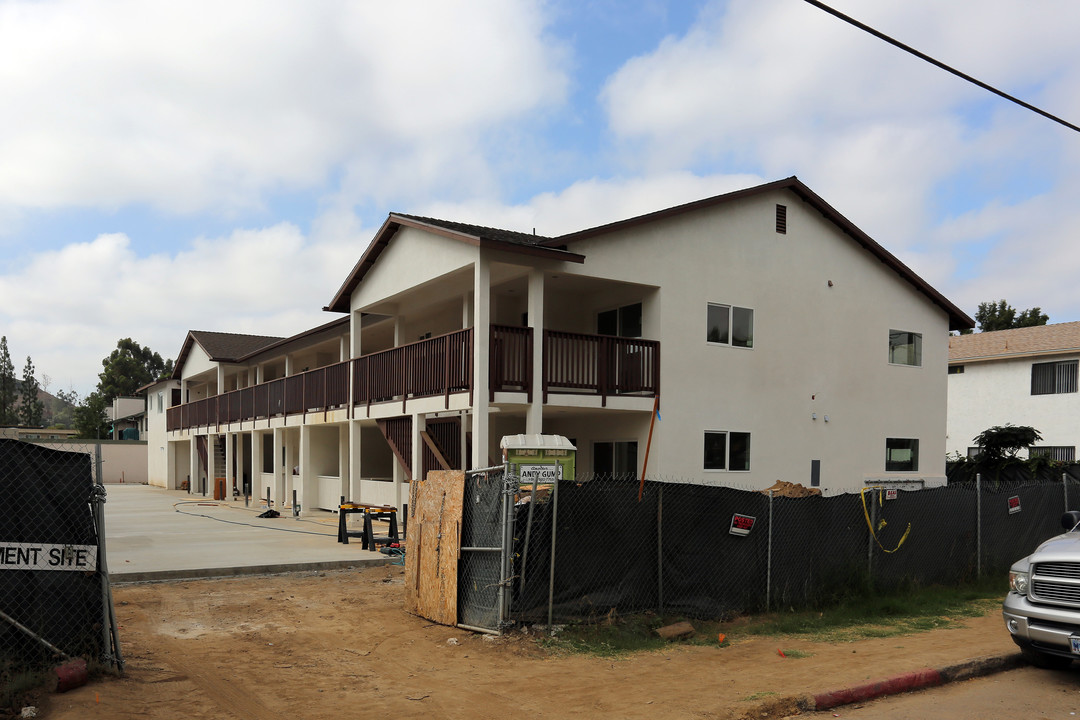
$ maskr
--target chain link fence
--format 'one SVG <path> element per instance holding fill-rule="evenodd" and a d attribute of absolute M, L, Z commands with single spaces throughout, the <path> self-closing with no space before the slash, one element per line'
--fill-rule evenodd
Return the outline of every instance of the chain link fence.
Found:
<path fill-rule="evenodd" d="M 64 445 L 52 444 L 46 447 L 16 440 L 0 439 L 0 496 L 5 500 L 0 516 L 0 682 L 6 688 L 14 676 L 76 658 L 121 669 L 122 665 L 105 556 L 104 527 L 105 487 L 100 483 L 101 465 L 98 455 L 64 450 Z"/>
<path fill-rule="evenodd" d="M 934 489 L 890 491 L 879 487 L 840 495 L 795 497 L 767 492 L 672 481 L 645 482 L 638 501 L 639 482 L 631 477 L 583 477 L 542 486 L 534 503 L 529 486 L 514 497 L 512 568 L 501 576 L 511 580 L 513 620 L 557 622 L 647 611 L 713 619 L 744 612 L 821 606 L 851 594 L 853 589 L 884 591 L 915 585 L 964 583 L 985 575 L 1004 575 L 1013 562 L 1032 551 L 1040 542 L 1061 532 L 1060 518 L 1065 509 L 1080 507 L 1080 481 L 1067 477 L 1054 482 L 1010 481 L 963 483 Z M 494 586 L 498 577 L 486 578 Z"/>
<path fill-rule="evenodd" d="M 500 467 L 466 472 L 462 503 L 462 516 L 458 568 L 458 613 L 459 625 L 477 630 L 498 632 L 508 619 L 510 583 L 505 581 L 508 576 L 509 549 L 512 545 L 511 506 L 514 485 Z"/>

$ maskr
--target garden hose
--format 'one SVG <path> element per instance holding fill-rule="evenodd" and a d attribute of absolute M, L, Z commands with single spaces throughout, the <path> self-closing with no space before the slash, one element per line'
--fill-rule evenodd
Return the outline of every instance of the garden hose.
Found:
<path fill-rule="evenodd" d="M 892 553 L 898 550 L 904 543 L 908 537 L 911 531 L 911 523 L 909 522 L 907 527 L 897 546 L 891 550 L 886 549 L 881 543 L 877 536 L 877 533 L 870 518 L 866 502 L 865 495 L 867 489 L 874 489 L 865 487 L 861 489 L 861 496 L 865 520 L 872 536 L 880 548 L 886 553 Z M 887 525 L 883 517 L 876 530 L 880 530 Z M 879 494 L 879 507 L 881 504 L 881 497 L 882 489 L 877 487 Z"/>

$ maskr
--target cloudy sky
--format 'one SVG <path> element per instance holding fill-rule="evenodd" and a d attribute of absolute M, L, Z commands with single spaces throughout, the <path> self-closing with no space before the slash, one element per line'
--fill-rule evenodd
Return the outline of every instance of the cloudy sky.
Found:
<path fill-rule="evenodd" d="M 175 358 L 188 328 L 287 336 L 331 319 L 321 311 L 390 210 L 542 233 L 562 233 L 794 174 L 972 315 L 980 301 L 1006 298 L 1018 309 L 1038 305 L 1056 322 L 1080 320 L 1080 202 L 1080 135 L 880 42 L 801 0 L 719 0 L 712 2 L 577 0 L 362 2 L 0 0 L 0 334 L 6 335 L 18 371 L 30 355 L 51 389 L 93 390 L 102 360 L 123 336 Z M 1080 55 L 1075 51 L 1080 5 L 1069 0 L 833 0 L 833 7 L 1015 96 L 1080 125 Z"/>

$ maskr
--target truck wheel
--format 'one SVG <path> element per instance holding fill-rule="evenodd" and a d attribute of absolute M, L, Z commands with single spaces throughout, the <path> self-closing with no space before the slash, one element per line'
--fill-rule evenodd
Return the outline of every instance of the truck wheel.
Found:
<path fill-rule="evenodd" d="M 1028 647 L 1025 647 L 1021 649 L 1021 654 L 1025 661 L 1034 666 L 1045 669 L 1064 669 L 1070 666 L 1073 659 L 1066 657 L 1050 654 Z"/>

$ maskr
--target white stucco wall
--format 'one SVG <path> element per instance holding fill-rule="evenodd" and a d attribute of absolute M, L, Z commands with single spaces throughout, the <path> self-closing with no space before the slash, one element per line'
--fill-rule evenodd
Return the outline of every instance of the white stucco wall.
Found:
<path fill-rule="evenodd" d="M 645 306 L 645 336 L 662 341 L 661 416 L 653 441 L 649 474 L 762 488 L 780 480 L 809 484 L 812 459 L 821 460 L 821 487 L 833 491 L 861 486 L 869 478 L 914 477 L 938 480 L 944 475 L 948 317 L 945 312 L 791 193 L 777 191 L 574 244 L 570 249 L 587 255 L 583 273 L 661 286 L 658 296 Z M 754 348 L 711 346 L 705 339 L 708 302 L 754 309 Z M 751 471 L 745 472 L 703 471 L 703 447 L 705 430 L 751 432 Z M 917 474 L 885 473 L 885 442 L 888 437 L 920 439 L 920 460 Z M 923 335 L 922 367 L 893 366 L 887 361 L 889 329 L 917 332 Z M 775 233 L 775 204 L 787 204 L 788 234 Z"/>
<path fill-rule="evenodd" d="M 170 487 L 169 480 L 169 460 L 167 430 L 167 411 L 171 404 L 173 389 L 180 387 L 178 381 L 170 380 L 155 384 L 146 390 L 147 406 L 146 420 L 147 424 L 146 440 L 147 466 L 146 481 L 151 485 L 164 488 L 175 489 L 177 480 Z"/>
<path fill-rule="evenodd" d="M 1080 358 L 1079 354 L 963 363 L 964 373 L 948 375 L 948 433 L 947 450 L 950 454 L 956 452 L 966 456 L 968 448 L 974 446 L 973 437 L 990 427 L 1007 424 L 1032 426 L 1044 437 L 1039 446 L 1080 446 L 1080 426 L 1076 423 L 1080 413 L 1080 393 L 1031 395 L 1031 367 L 1034 362 L 1064 361 Z"/>
<path fill-rule="evenodd" d="M 395 235 L 381 254 L 375 266 L 370 269 L 351 297 L 351 310 L 359 310 L 374 302 L 378 302 L 475 263 L 478 251 L 476 247 L 404 226 Z"/>

